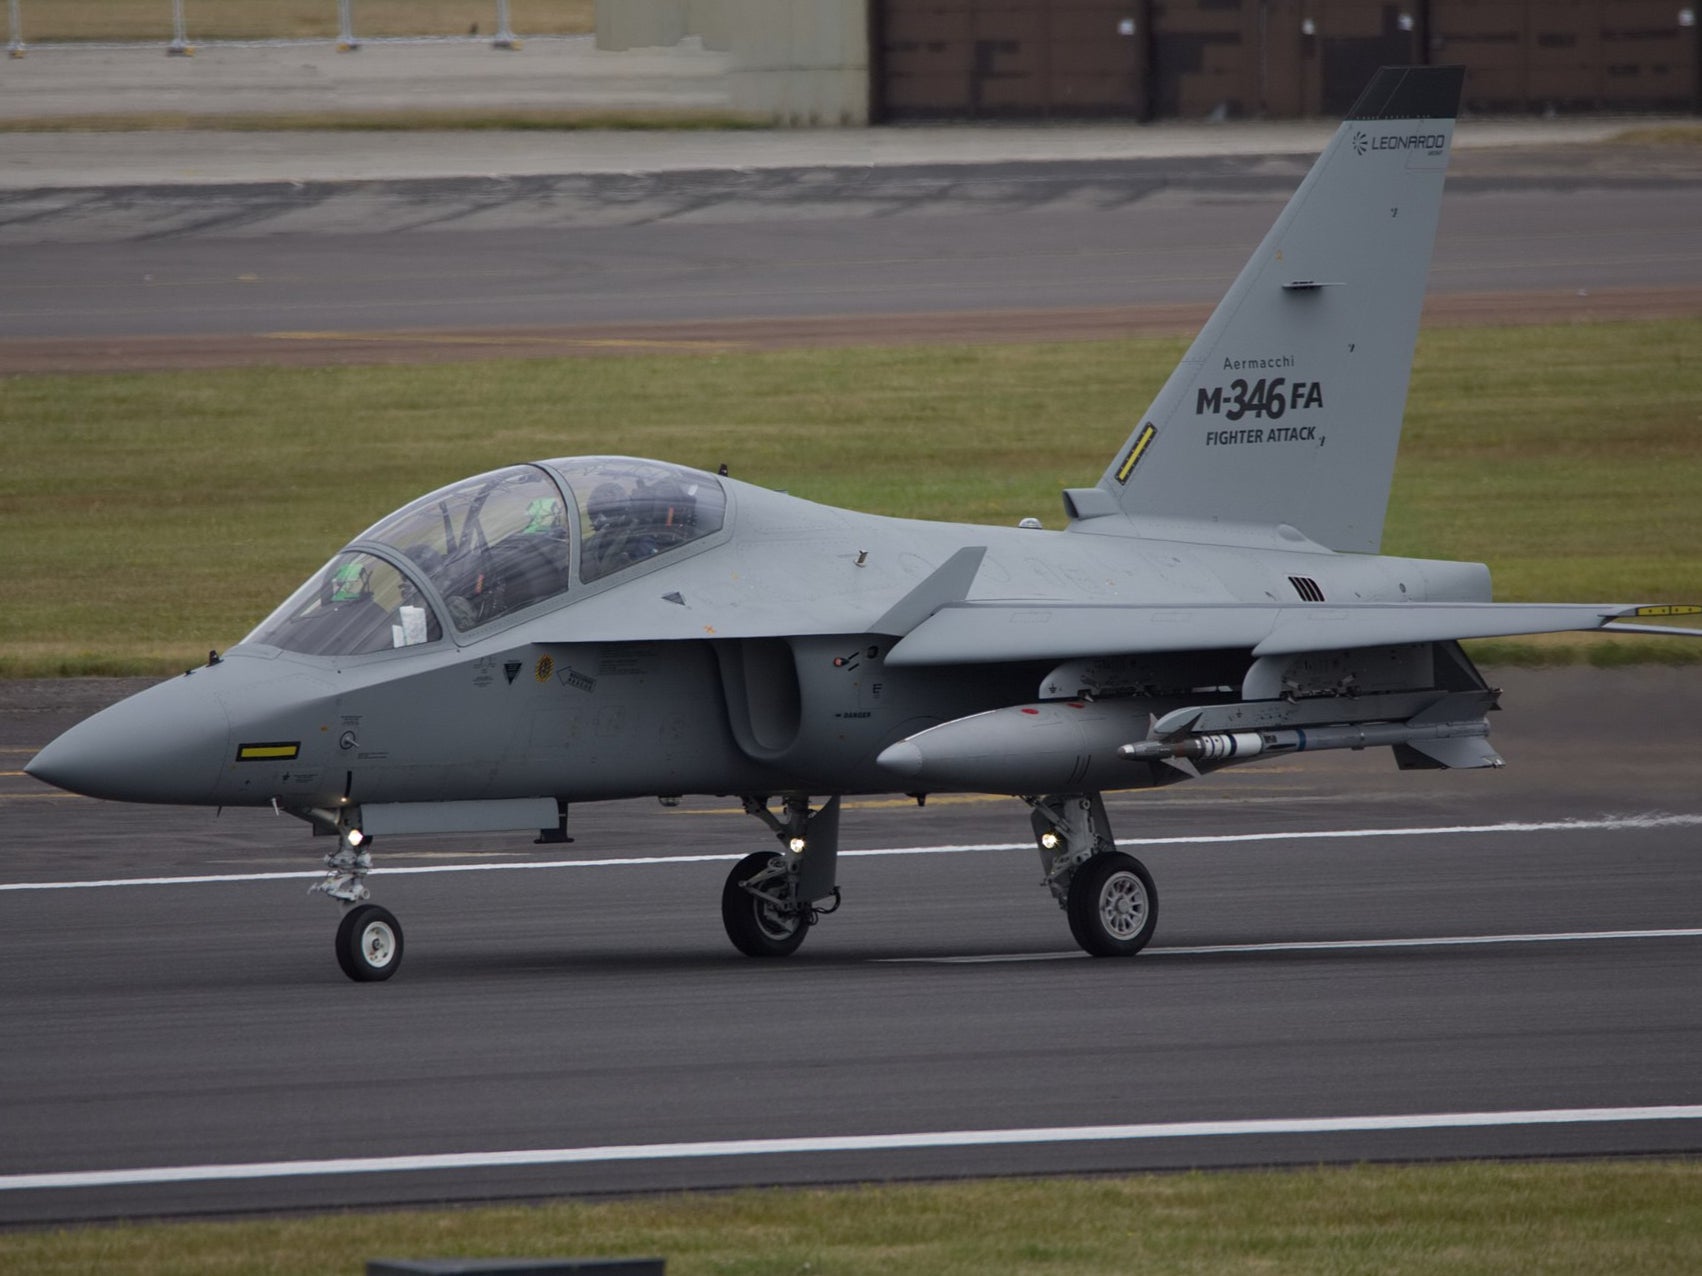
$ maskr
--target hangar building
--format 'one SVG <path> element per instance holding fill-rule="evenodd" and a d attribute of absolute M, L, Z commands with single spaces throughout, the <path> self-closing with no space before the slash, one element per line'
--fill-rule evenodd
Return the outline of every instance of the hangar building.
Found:
<path fill-rule="evenodd" d="M 1378 65 L 1465 64 L 1467 111 L 1503 114 L 1557 111 L 1702 112 L 1702 0 L 619 0 L 598 4 L 598 47 L 605 49 L 670 46 L 694 39 L 729 58 L 734 106 L 786 123 L 848 124 L 934 120 L 1134 119 L 1329 116 L 1345 111 Z"/>

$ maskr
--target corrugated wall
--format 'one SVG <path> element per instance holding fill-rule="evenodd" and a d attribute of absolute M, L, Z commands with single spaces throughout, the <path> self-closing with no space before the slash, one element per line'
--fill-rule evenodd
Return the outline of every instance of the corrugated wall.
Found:
<path fill-rule="evenodd" d="M 1702 108 L 1702 25 L 1682 25 L 1681 13 L 1696 14 L 1702 1 L 1670 0 L 872 0 L 873 97 L 878 118 L 1077 118 L 1109 115 L 1145 118 L 1334 115 L 1346 110 L 1377 66 L 1402 63 L 1463 64 L 1468 68 L 1466 109 L 1484 112 L 1563 110 L 1694 111 Z"/>
<path fill-rule="evenodd" d="M 1698 109 L 1698 28 L 1680 26 L 1681 3 L 1676 0 L 1432 0 L 1432 60 L 1459 62 L 1467 66 L 1466 107 L 1485 112 L 1527 111 L 1532 109 L 1685 111 Z"/>
<path fill-rule="evenodd" d="M 877 18 L 884 108 L 893 117 L 1015 117 L 1141 115 L 1145 109 L 1143 37 L 1128 0 L 886 0 Z"/>

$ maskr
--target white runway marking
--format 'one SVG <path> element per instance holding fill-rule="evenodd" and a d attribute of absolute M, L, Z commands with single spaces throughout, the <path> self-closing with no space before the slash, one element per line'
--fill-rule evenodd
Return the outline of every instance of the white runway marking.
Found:
<path fill-rule="evenodd" d="M 1130 1142 L 1182 1138 L 1328 1134 L 1702 1120 L 1702 1105 L 1666 1106 L 1182 1122 L 709 1141 L 417 1155 L 151 1167 L 0 1176 L 0 1191 L 123 1187 L 195 1182 L 654 1161 L 711 1158 L 964 1148 L 1095 1142 Z"/>
<path fill-rule="evenodd" d="M 1196 955 L 1416 948 L 1531 943 L 1559 943 L 1604 940 L 1634 940 L 1702 937 L 1702 928 L 1533 933 L 1327 941 L 1292 941 L 1183 947 L 1152 946 L 1142 950 L 1142 956 Z M 881 964 L 941 964 L 952 965 L 999 964 L 1086 959 L 1090 954 L 1076 950 L 1044 953 L 930 957 L 875 958 Z"/>
<path fill-rule="evenodd" d="M 1498 824 L 1271 832 L 1241 834 L 1117 839 L 1121 848 L 1230 845 L 1270 842 L 1514 834 L 1548 832 L 1627 831 L 1702 826 L 1702 815 L 1662 814 L 1544 822 L 1510 822 Z M 622 857 L 569 860 L 492 862 L 374 867 L 373 876 L 688 865 L 739 860 L 745 851 L 712 854 Z M 323 869 L 263 873 L 191 875 L 40 882 L 0 883 L 0 892 L 85 889 L 142 886 L 177 886 L 316 879 L 324 876 Z M 1031 842 L 995 843 L 900 847 L 840 851 L 843 858 L 934 855 L 1033 850 Z"/>

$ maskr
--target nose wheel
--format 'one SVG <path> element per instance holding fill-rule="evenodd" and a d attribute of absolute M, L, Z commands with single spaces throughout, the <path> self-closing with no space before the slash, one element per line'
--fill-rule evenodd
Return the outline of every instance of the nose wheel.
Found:
<path fill-rule="evenodd" d="M 403 956 L 403 932 L 397 919 L 385 908 L 370 903 L 351 907 L 345 914 L 337 930 L 335 951 L 340 967 L 349 978 L 358 982 L 385 981 L 397 972 Z"/>

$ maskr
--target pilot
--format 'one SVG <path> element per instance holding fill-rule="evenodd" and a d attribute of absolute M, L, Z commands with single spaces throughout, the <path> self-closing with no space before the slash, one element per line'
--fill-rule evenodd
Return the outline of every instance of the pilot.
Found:
<path fill-rule="evenodd" d="M 640 488 L 642 499 L 634 502 L 638 509 L 638 517 L 648 525 L 658 550 L 679 544 L 691 538 L 690 529 L 695 522 L 695 499 L 682 485 L 672 479 L 664 478 Z"/>
<path fill-rule="evenodd" d="M 362 601 L 371 597 L 370 570 L 359 562 L 351 561 L 340 567 L 334 574 L 329 584 L 329 591 L 325 601 L 334 607 Z"/>
<path fill-rule="evenodd" d="M 298 613 L 295 640 L 303 645 L 296 649 L 357 654 L 387 645 L 390 639 L 389 612 L 378 604 L 373 595 L 370 564 L 351 558 L 335 568 L 320 588 L 318 607 L 310 614 Z"/>
<path fill-rule="evenodd" d="M 618 483 L 604 482 L 594 489 L 587 504 L 587 515 L 593 530 L 584 547 L 580 573 L 586 581 L 599 579 L 629 564 L 653 555 L 659 550 L 654 537 L 634 519 L 633 501 Z"/>
<path fill-rule="evenodd" d="M 556 539 L 566 540 L 567 534 L 563 509 L 560 500 L 552 497 L 544 497 L 530 501 L 526 511 L 528 520 L 521 533 L 530 536 L 546 536 Z"/>

